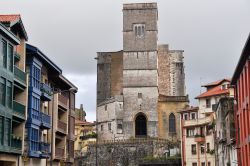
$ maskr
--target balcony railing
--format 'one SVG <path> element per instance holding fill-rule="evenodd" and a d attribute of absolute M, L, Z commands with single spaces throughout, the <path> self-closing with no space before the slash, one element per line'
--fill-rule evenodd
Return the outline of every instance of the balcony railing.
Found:
<path fill-rule="evenodd" d="M 56 147 L 55 150 L 55 158 L 60 159 L 64 159 L 65 157 L 65 149 L 64 148 L 60 148 Z"/>
<path fill-rule="evenodd" d="M 52 90 L 50 86 L 44 83 L 41 83 L 41 88 L 40 88 L 42 93 L 41 98 L 42 99 L 45 101 L 51 101 L 52 97 L 53 93 L 52 95 Z"/>
<path fill-rule="evenodd" d="M 23 119 L 25 119 L 25 106 L 22 104 L 18 102 L 14 101 L 13 102 L 13 114 Z"/>
<path fill-rule="evenodd" d="M 201 134 L 196 134 L 195 137 L 195 141 L 198 142 L 205 142 L 205 135 Z"/>
<path fill-rule="evenodd" d="M 16 150 L 13 151 L 18 150 L 15 152 L 21 151 L 22 147 L 22 142 L 21 137 L 18 137 L 13 135 L 11 139 L 11 147 Z"/>
<path fill-rule="evenodd" d="M 67 124 L 59 120 L 58 121 L 58 126 L 57 124 L 58 130 L 59 131 L 63 133 L 66 134 L 67 130 Z"/>
<path fill-rule="evenodd" d="M 24 84 L 26 84 L 26 73 L 18 68 L 19 67 L 14 66 L 14 74 L 16 79 L 20 81 Z"/>
<path fill-rule="evenodd" d="M 40 112 L 41 120 L 41 127 L 47 129 L 51 128 L 51 116 L 46 114 L 42 112 Z"/>
<path fill-rule="evenodd" d="M 45 142 L 40 142 L 40 150 L 42 154 L 49 154 L 50 152 L 50 144 Z"/>
<path fill-rule="evenodd" d="M 64 107 L 67 108 L 68 104 L 68 98 L 64 96 L 61 94 L 59 94 L 58 97 L 59 104 Z"/>
<path fill-rule="evenodd" d="M 184 120 L 184 126 L 194 126 L 207 124 L 212 122 L 212 116 L 207 116 L 209 117 L 195 119 L 193 120 Z"/>

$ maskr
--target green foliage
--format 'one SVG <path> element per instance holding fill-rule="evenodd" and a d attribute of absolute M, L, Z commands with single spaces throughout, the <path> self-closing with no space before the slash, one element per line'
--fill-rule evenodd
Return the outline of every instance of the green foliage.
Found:
<path fill-rule="evenodd" d="M 80 139 L 85 140 L 86 139 L 93 138 L 97 138 L 97 134 L 93 132 L 92 133 L 82 136 L 80 136 Z"/>

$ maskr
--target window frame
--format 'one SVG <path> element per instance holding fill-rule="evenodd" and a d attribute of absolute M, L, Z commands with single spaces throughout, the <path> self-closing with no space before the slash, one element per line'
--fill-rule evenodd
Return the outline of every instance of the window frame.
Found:
<path fill-rule="evenodd" d="M 169 116 L 169 133 L 176 133 L 176 118 L 174 114 L 175 113 L 170 113 Z"/>

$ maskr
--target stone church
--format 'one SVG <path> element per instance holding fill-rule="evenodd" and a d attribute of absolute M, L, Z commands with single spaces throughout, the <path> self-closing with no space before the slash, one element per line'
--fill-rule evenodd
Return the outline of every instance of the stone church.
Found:
<path fill-rule="evenodd" d="M 133 3 L 133 4 L 123 4 L 123 50 L 114 52 L 97 52 L 97 124 L 98 141 L 107 140 L 113 140 L 150 137 L 166 139 L 174 141 L 180 140 L 180 120 L 178 111 L 186 107 L 189 101 L 185 91 L 185 79 L 183 55 L 183 50 L 170 50 L 167 44 L 161 45 L 158 44 L 158 14 L 157 3 Z"/>

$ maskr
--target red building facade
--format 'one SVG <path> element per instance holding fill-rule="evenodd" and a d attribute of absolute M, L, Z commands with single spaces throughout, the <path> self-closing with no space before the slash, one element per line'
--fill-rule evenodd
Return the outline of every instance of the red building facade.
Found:
<path fill-rule="evenodd" d="M 246 43 L 234 73 L 231 84 L 234 86 L 235 92 L 235 98 L 237 101 L 235 105 L 235 117 L 236 141 L 237 149 L 238 165 L 241 166 L 249 166 L 250 164 L 250 111 L 249 107 L 250 101 L 250 51 L 250 34 L 249 36 Z"/>

